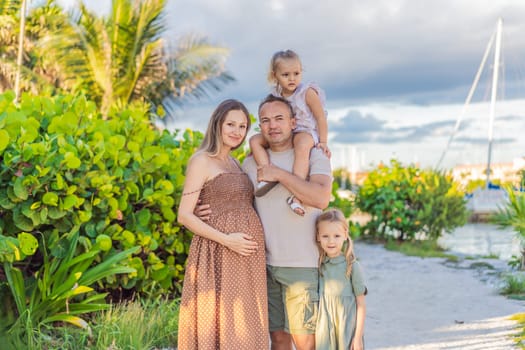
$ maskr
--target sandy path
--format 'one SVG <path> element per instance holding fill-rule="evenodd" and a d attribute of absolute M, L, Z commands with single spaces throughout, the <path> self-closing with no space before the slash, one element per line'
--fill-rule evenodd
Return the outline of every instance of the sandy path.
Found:
<path fill-rule="evenodd" d="M 492 286 L 480 280 L 473 270 L 452 268 L 443 265 L 444 259 L 409 257 L 398 253 L 385 250 L 382 246 L 357 242 L 355 249 L 366 274 L 369 293 L 367 297 L 367 317 L 365 329 L 365 344 L 367 350 L 383 350 L 406 349 L 423 350 L 438 349 L 471 350 L 494 350 L 513 349 L 513 343 L 509 336 L 513 331 L 514 322 L 507 319 L 509 315 L 525 311 L 525 302 L 507 299 L 499 295 Z"/>

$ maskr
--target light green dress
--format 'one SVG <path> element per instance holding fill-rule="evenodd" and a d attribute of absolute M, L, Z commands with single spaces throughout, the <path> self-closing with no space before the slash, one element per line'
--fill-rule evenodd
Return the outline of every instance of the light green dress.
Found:
<path fill-rule="evenodd" d="M 320 286 L 319 297 L 319 315 L 316 330 L 316 350 L 348 350 L 354 335 L 356 326 L 356 295 L 361 295 L 365 293 L 366 289 L 361 268 L 357 261 L 353 263 L 350 279 L 346 277 L 346 259 L 344 255 L 337 256 L 339 257 L 325 259 L 321 268 L 321 273 L 319 281 Z"/>

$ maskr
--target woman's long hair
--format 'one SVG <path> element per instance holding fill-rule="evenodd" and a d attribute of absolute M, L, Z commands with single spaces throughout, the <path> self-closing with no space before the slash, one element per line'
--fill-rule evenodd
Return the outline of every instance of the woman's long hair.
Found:
<path fill-rule="evenodd" d="M 203 141 L 199 148 L 201 150 L 213 157 L 219 154 L 223 146 L 222 131 L 222 126 L 227 115 L 230 111 L 239 110 L 245 114 L 247 122 L 247 132 L 250 128 L 251 122 L 248 111 L 244 104 L 237 100 L 233 99 L 228 99 L 219 104 L 211 115 Z M 239 145 L 232 149 L 235 149 L 242 145 L 245 140 L 247 134 L 246 133 Z"/>

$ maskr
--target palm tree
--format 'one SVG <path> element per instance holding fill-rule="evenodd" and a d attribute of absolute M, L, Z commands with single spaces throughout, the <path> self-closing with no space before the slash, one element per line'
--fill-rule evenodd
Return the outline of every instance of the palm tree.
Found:
<path fill-rule="evenodd" d="M 16 59 L 18 51 L 18 36 L 19 32 L 17 16 L 20 16 L 21 10 L 21 0 L 0 0 L 0 91 L 13 88 L 17 69 L 16 68 Z"/>
<path fill-rule="evenodd" d="M 41 45 L 49 55 L 48 66 L 53 66 L 58 73 L 61 87 L 67 90 L 84 93 L 99 104 L 103 113 L 107 113 L 111 106 L 125 105 L 135 101 L 143 101 L 155 107 L 163 106 L 169 115 L 184 97 L 202 97 L 212 90 L 218 90 L 225 84 L 233 81 L 233 77 L 225 71 L 224 62 L 229 50 L 211 44 L 205 39 L 189 35 L 183 38 L 177 46 L 168 45 L 162 36 L 166 30 L 164 19 L 166 0 L 113 0 L 110 14 L 106 17 L 101 17 L 88 10 L 84 4 L 80 3 L 78 12 L 72 15 L 72 25 L 41 41 Z"/>
<path fill-rule="evenodd" d="M 57 75 L 52 68 L 44 64 L 43 57 L 47 53 L 36 43 L 44 37 L 56 32 L 69 25 L 69 21 L 62 9 L 55 4 L 53 0 L 49 0 L 46 4 L 32 8 L 26 19 L 26 23 L 22 43 L 22 65 L 20 69 L 20 87 L 22 91 L 30 91 L 34 93 L 54 92 L 59 85 Z M 15 81 L 18 68 L 17 58 L 19 51 L 20 26 L 22 7 L 22 0 L 0 0 L 0 92 L 15 88 Z"/>

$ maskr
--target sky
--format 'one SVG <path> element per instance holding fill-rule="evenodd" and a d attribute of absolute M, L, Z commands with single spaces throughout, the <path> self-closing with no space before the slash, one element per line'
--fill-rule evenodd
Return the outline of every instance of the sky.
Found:
<path fill-rule="evenodd" d="M 303 81 L 315 81 L 326 91 L 330 147 L 333 151 L 332 163 L 334 168 L 342 166 L 356 170 L 367 169 L 395 158 L 404 163 L 417 163 L 423 167 L 435 167 L 460 116 L 491 36 L 495 31 L 498 18 L 503 18 L 500 76 L 493 128 L 492 162 L 511 162 L 516 158 L 525 156 L 525 138 L 521 134 L 525 127 L 525 1 L 521 0 L 284 0 L 167 0 L 167 14 L 168 30 L 165 35 L 167 41 L 176 42 L 184 34 L 192 33 L 206 37 L 211 43 L 231 49 L 225 67 L 237 80 L 201 102 L 185 105 L 170 128 L 205 130 L 208 119 L 216 105 L 226 98 L 240 99 L 255 115 L 259 101 L 270 91 L 266 78 L 270 59 L 274 52 L 290 48 L 301 56 L 304 71 Z M 492 49 L 471 102 L 465 109 L 459 131 L 455 135 L 441 165 L 446 168 L 459 164 L 478 164 L 487 162 L 492 70 L 494 66 L 494 49 Z M 108 0 L 85 0 L 87 6 L 102 12 L 110 7 Z M 67 7 L 75 0 L 59 0 Z"/>

